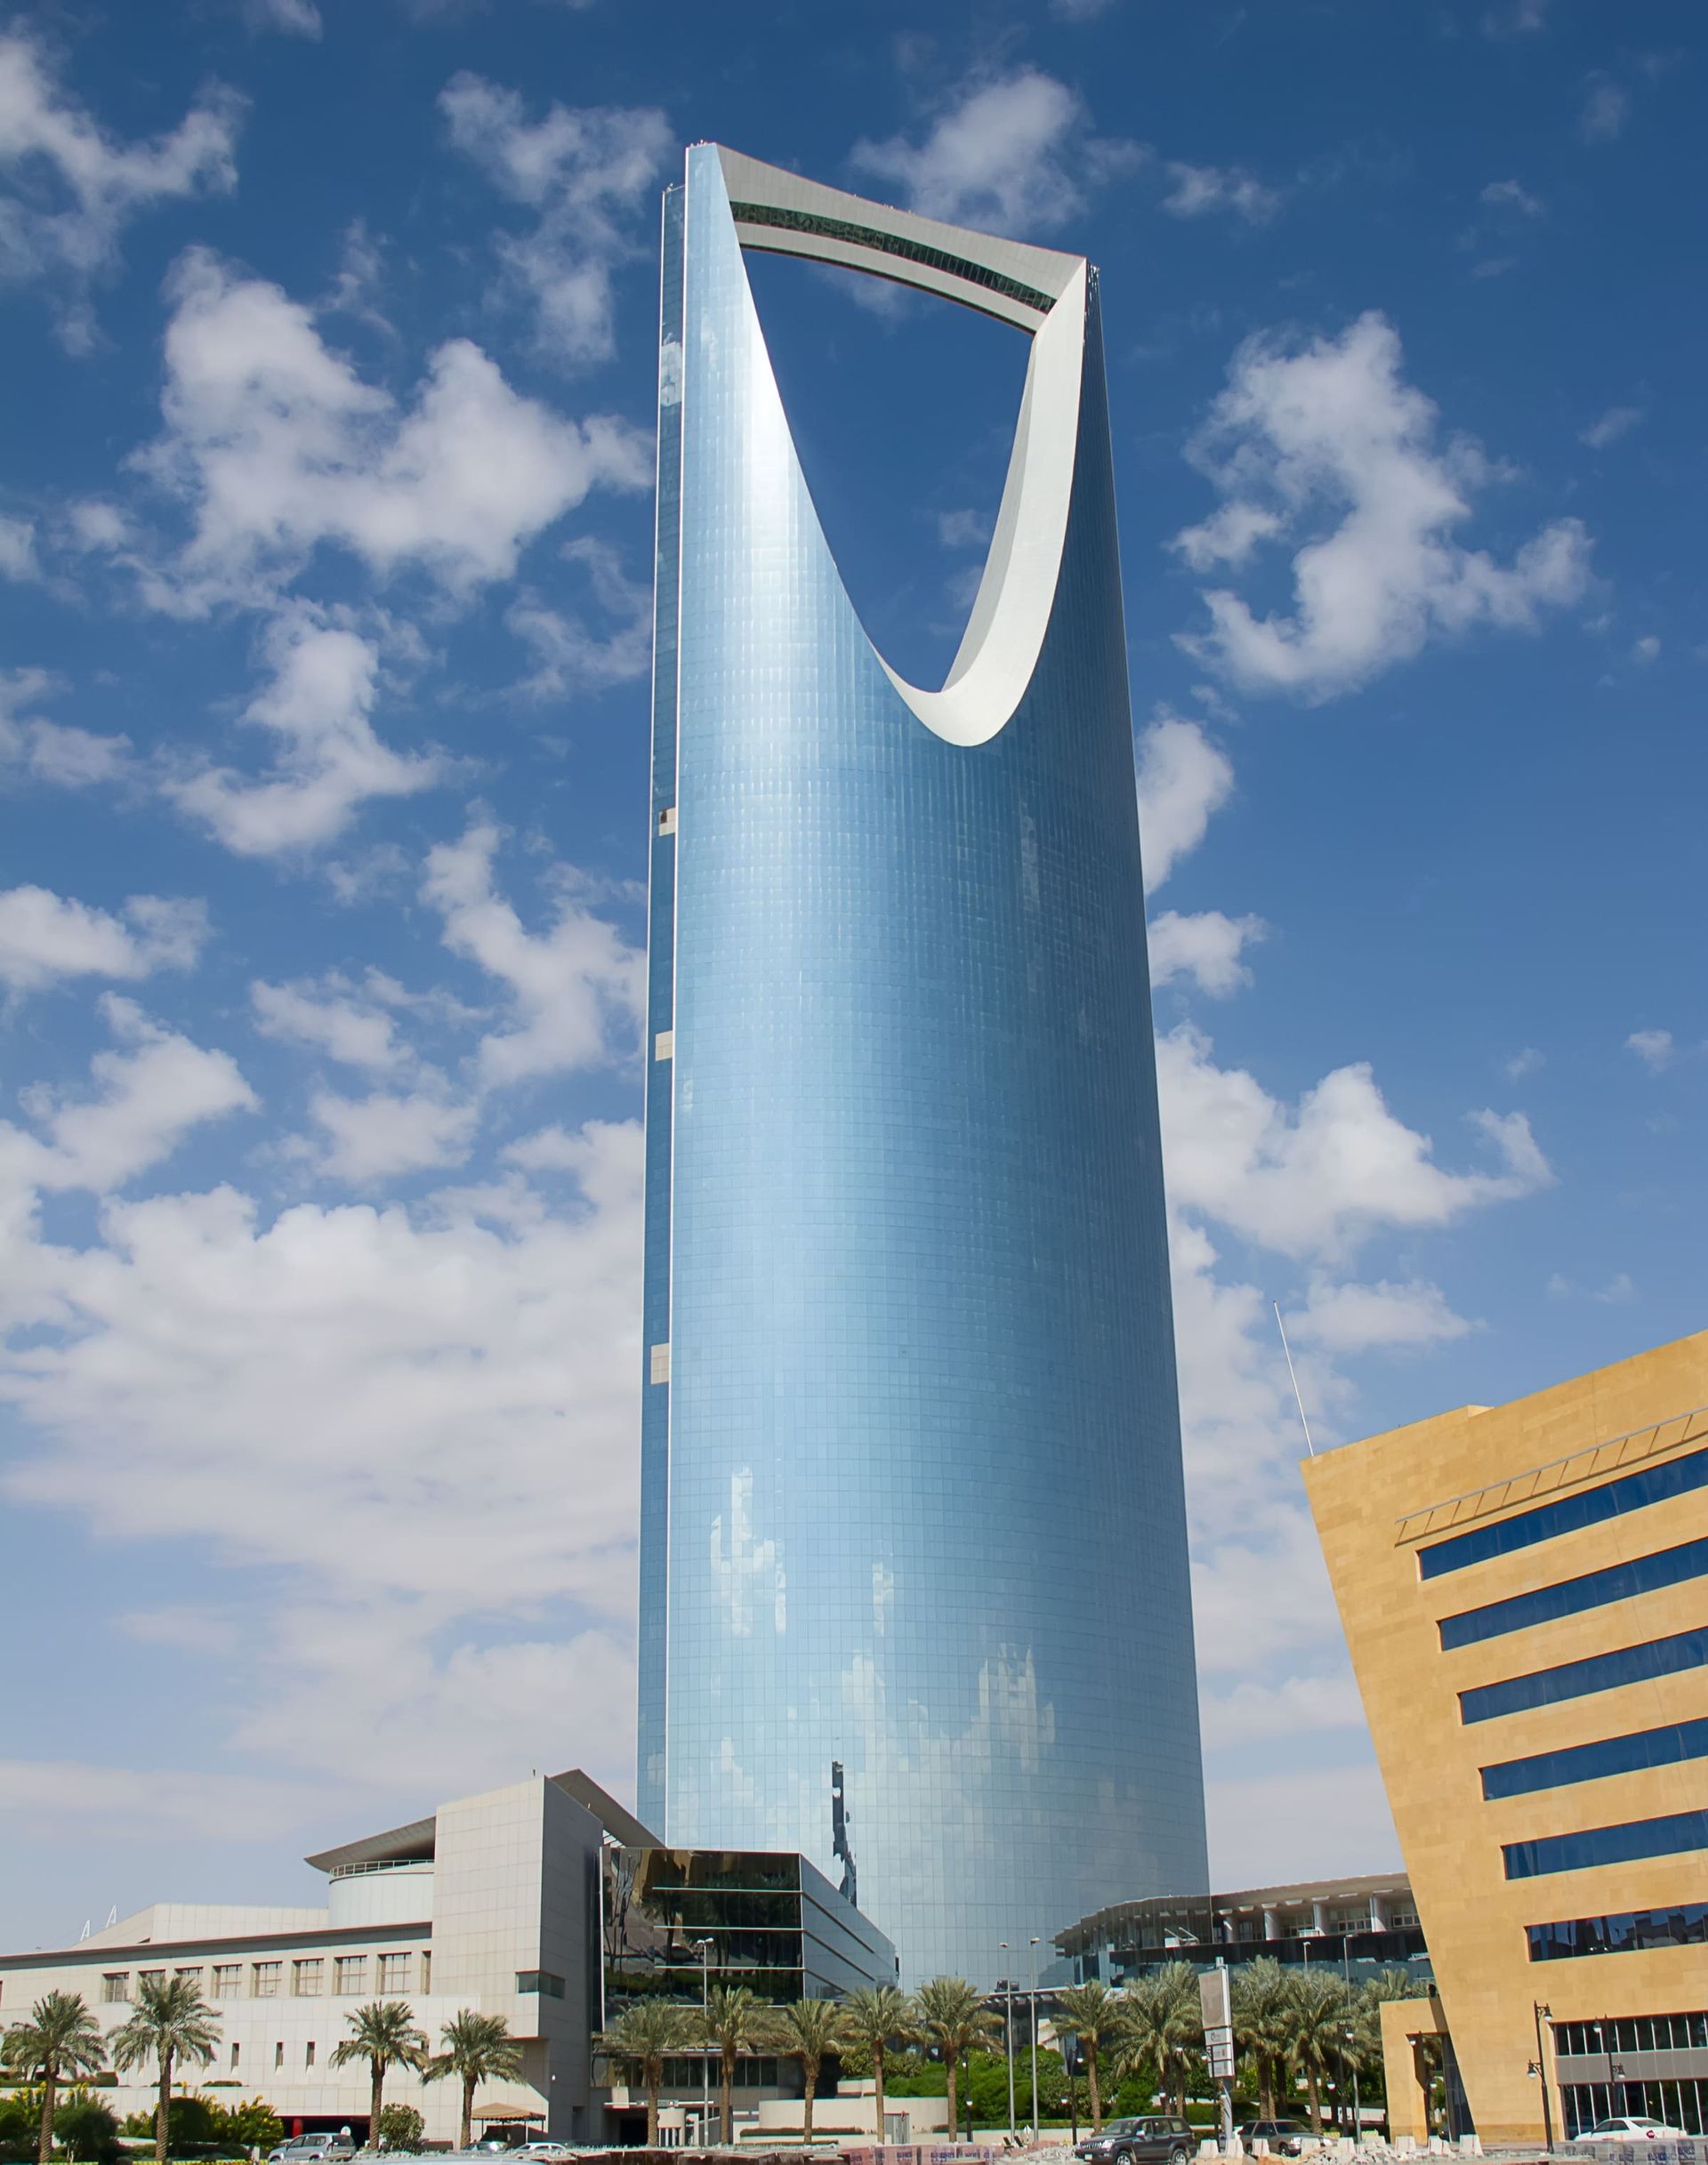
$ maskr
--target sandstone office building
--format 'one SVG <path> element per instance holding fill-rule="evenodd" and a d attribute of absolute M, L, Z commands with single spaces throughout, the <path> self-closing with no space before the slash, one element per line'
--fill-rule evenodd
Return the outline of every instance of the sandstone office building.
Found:
<path fill-rule="evenodd" d="M 1648 2115 L 1698 2135 L 1708 2131 L 1708 1332 L 1501 1406 L 1470 1406 L 1316 1457 L 1303 1469 L 1438 1986 L 1439 2002 L 1396 2002 L 1383 2015 L 1396 2133 L 1422 2132 L 1410 2062 L 1438 2029 L 1484 2147 L 1575 2135 L 1607 2114 Z"/>

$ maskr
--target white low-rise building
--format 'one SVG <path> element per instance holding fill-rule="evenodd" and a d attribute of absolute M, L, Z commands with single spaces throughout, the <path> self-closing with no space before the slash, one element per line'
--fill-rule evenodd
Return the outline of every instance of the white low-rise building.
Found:
<path fill-rule="evenodd" d="M 465 2008 L 502 2016 L 524 2048 L 520 2079 L 484 2087 L 476 2105 L 487 2122 L 507 2117 L 564 2138 L 590 2138 L 604 2126 L 604 2100 L 592 2090 L 590 2039 L 600 2020 L 599 1858 L 606 1834 L 628 1844 L 651 1839 L 637 1821 L 582 1773 L 526 1781 L 440 1806 L 431 1816 L 321 1853 L 307 1860 L 329 1878 L 324 1908 L 155 1903 L 64 1950 L 0 1957 L 0 2020 L 16 2022 L 49 1990 L 80 1993 L 108 2032 L 124 2022 L 143 1976 L 178 1974 L 194 1978 L 220 2023 L 218 2053 L 207 2069 L 183 2068 L 183 2085 L 230 2105 L 264 2097 L 293 2132 L 348 2126 L 359 2138 L 367 2133 L 370 2097 L 367 2064 L 332 2065 L 352 2009 L 376 1999 L 404 1999 L 435 2050 L 443 2024 Z M 462 2093 L 455 2079 L 426 2084 L 402 2067 L 389 2073 L 386 2101 L 410 2104 L 424 2113 L 429 2140 L 456 2140 Z M 153 2070 L 144 2064 L 106 2092 L 121 2115 L 155 2105 Z"/>

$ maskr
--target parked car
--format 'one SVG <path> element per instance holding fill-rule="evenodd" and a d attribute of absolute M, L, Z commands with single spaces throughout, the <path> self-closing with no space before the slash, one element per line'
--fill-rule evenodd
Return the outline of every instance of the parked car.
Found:
<path fill-rule="evenodd" d="M 1196 2137 L 1188 2123 L 1176 2116 L 1157 2114 L 1119 2119 L 1107 2122 L 1100 2136 L 1088 2137 L 1076 2147 L 1075 2155 L 1092 2165 L 1187 2165 L 1196 2152 Z"/>
<path fill-rule="evenodd" d="M 1257 2141 L 1265 2141 L 1271 2153 L 1300 2156 L 1303 2145 L 1311 2139 L 1309 2130 L 1296 2120 L 1257 2120 L 1245 2124 L 1237 2131 L 1242 2147 L 1249 2153 Z"/>
<path fill-rule="evenodd" d="M 296 2136 L 276 2146 L 269 2154 L 268 2165 L 321 2165 L 324 2161 L 342 2161 L 352 2159 L 356 2153 L 356 2145 L 349 2135 L 338 2132 L 321 2131 Z"/>
<path fill-rule="evenodd" d="M 535 2161 L 535 2165 L 569 2165 L 577 2154 L 563 2143 L 537 2138 L 524 2145 L 512 2154 L 519 2160 Z"/>
<path fill-rule="evenodd" d="M 1633 2116 L 1616 2116 L 1599 2122 L 1575 2138 L 1580 2143 L 1627 2143 L 1683 2139 L 1687 2131 L 1653 2119 Z"/>

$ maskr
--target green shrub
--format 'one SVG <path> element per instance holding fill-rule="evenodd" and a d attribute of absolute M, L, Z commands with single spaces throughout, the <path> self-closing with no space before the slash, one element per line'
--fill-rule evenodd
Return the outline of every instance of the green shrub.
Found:
<path fill-rule="evenodd" d="M 418 2148 L 424 2134 L 424 2119 L 422 2112 L 410 2105 L 398 2103 L 383 2105 L 380 2115 L 379 2130 L 382 2146 L 393 2150 L 415 2150 Z"/>
<path fill-rule="evenodd" d="M 74 2165 L 112 2165 L 121 2153 L 118 2121 L 109 2106 L 103 2101 L 78 2089 L 54 2110 L 53 2137 Z"/>

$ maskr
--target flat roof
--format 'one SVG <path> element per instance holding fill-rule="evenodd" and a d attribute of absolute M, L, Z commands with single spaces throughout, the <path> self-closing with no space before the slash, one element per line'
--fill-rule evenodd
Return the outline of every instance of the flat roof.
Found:
<path fill-rule="evenodd" d="M 386 1859 L 431 1860 L 435 1855 L 436 1815 L 431 1815 L 310 1855 L 304 1860 L 314 1868 L 329 1873 L 335 1869 Z M 612 1835 L 631 1847 L 658 1847 L 657 1838 L 584 1770 L 574 1768 L 545 1778 L 580 1804 Z"/>

